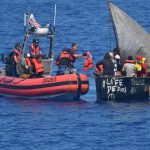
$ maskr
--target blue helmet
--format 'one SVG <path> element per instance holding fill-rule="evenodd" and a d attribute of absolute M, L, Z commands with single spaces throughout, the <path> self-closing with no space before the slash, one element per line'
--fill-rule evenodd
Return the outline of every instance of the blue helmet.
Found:
<path fill-rule="evenodd" d="M 22 47 L 20 43 L 16 43 L 15 46 L 15 48 L 20 47 Z"/>
<path fill-rule="evenodd" d="M 33 39 L 33 43 L 39 43 L 39 39 Z"/>

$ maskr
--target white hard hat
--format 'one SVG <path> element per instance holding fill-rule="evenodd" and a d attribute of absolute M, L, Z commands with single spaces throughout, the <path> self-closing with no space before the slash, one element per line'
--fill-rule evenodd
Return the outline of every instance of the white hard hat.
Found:
<path fill-rule="evenodd" d="M 30 53 L 27 53 L 27 57 L 30 57 Z"/>
<path fill-rule="evenodd" d="M 120 56 L 119 55 L 115 55 L 115 59 L 120 59 Z"/>

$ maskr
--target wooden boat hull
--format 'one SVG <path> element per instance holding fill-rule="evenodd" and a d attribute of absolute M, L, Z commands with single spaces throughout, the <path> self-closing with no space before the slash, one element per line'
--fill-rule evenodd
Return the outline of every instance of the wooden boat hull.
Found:
<path fill-rule="evenodd" d="M 28 79 L 19 78 L 4 76 L 0 76 L 0 93 L 1 95 L 14 96 L 24 97 L 37 98 L 41 97 L 42 98 L 58 99 L 61 98 L 65 100 L 71 99 L 72 101 L 72 98 L 78 100 L 80 97 L 80 95 L 83 95 L 87 93 L 89 88 L 89 84 L 87 76 L 83 74 L 67 74 L 69 75 L 55 76 L 47 76 L 42 78 L 38 78 Z"/>
<path fill-rule="evenodd" d="M 150 77 L 140 77 L 142 78 L 134 77 L 107 77 L 101 76 L 97 74 L 96 76 L 95 74 L 96 79 L 95 77 L 96 86 L 97 100 L 98 102 L 105 101 L 116 101 L 120 102 L 127 101 L 149 101 L 150 97 Z"/>

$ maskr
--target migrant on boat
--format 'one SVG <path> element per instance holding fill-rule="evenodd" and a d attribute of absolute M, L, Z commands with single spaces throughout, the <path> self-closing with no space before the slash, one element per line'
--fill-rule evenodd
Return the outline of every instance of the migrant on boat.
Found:
<path fill-rule="evenodd" d="M 113 2 L 108 1 L 108 5 L 112 23 L 112 25 L 114 32 L 117 46 L 114 52 L 114 55 L 118 54 L 120 58 L 121 62 L 123 66 L 122 70 L 119 70 L 121 74 L 117 74 L 118 70 L 116 70 L 115 65 L 116 63 L 115 58 L 111 58 L 113 53 L 108 53 L 104 56 L 109 59 L 105 59 L 101 62 L 98 62 L 97 65 L 99 65 L 98 70 L 94 72 L 96 85 L 97 101 L 100 102 L 103 100 L 106 101 L 121 101 L 119 102 L 125 101 L 136 100 L 134 101 L 141 100 L 149 100 L 150 96 L 150 76 L 149 78 L 150 72 L 150 34 L 146 31 L 133 19 L 122 10 L 112 3 Z M 105 64 L 108 63 L 108 60 L 112 62 L 108 65 Z M 144 60 L 148 60 L 147 61 L 143 63 Z M 113 67 L 113 74 L 111 70 Z M 144 66 L 146 67 L 143 72 Z M 108 66 L 108 68 L 104 67 Z M 135 68 L 135 73 L 134 71 Z"/>
<path fill-rule="evenodd" d="M 83 74 L 77 72 L 60 75 L 52 75 L 54 58 L 54 38 L 55 34 L 54 29 L 56 27 L 51 25 L 41 26 L 35 19 L 34 15 L 29 13 L 24 15 L 24 20 L 25 32 L 24 41 L 22 47 L 22 51 L 15 50 L 16 53 L 20 52 L 18 61 L 16 64 L 16 72 L 17 76 L 13 75 L 14 70 L 13 66 L 11 62 L 9 62 L 9 57 L 3 57 L 4 67 L 0 68 L 0 95 L 8 96 L 12 97 L 14 96 L 34 98 L 43 98 L 55 100 L 79 100 L 81 95 L 87 94 L 89 88 L 89 84 L 87 76 Z M 38 45 L 39 43 L 39 38 L 48 40 L 48 44 L 47 47 L 49 47 L 48 54 L 44 55 L 41 51 Z M 31 53 L 27 52 L 29 41 L 33 40 L 31 47 Z M 15 47 L 17 49 L 21 47 L 18 42 Z M 34 54 L 38 52 L 38 55 Z M 36 45 L 36 47 L 33 46 Z"/>

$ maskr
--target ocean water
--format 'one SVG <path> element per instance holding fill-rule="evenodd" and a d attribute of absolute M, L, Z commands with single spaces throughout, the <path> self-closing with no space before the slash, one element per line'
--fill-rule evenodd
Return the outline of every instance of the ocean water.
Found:
<path fill-rule="evenodd" d="M 150 150 L 150 103 L 122 103 L 108 102 L 96 103 L 96 95 L 94 78 L 89 78 L 90 84 L 89 92 L 85 95 L 81 97 L 81 101 L 77 102 L 53 102 L 42 100 L 35 101 L 37 100 L 20 99 L 0 97 L 0 150 L 76 150 L 80 149 L 85 150 Z M 57 5 L 56 30 L 55 35 L 55 55 L 57 56 L 63 47 L 70 47 L 72 42 L 77 42 L 79 46 L 78 52 L 83 54 L 87 49 L 91 51 L 95 63 L 100 59 L 102 59 L 105 52 L 110 50 L 115 46 L 113 33 L 109 17 L 106 1 L 94 0 L 59 0 L 55 1 L 49 0 L 39 0 L 35 1 L 31 0 L 12 0 L 14 1 L 6 0 L 0 2 L 0 51 L 6 53 L 10 52 L 16 42 L 22 42 L 24 33 L 23 22 L 23 14 L 28 11 L 33 13 L 39 23 L 44 24 L 48 23 L 53 24 L 54 8 L 54 3 L 58 4 Z M 148 31 L 150 32 L 150 0 L 139 1 L 141 0 L 113 0 L 114 3 L 125 11 L 131 16 Z M 83 60 L 79 59 L 76 63 L 76 67 L 80 72 L 84 73 L 83 68 Z M 92 70 L 87 73 L 90 77 L 92 74 Z M 46 43 L 42 43 L 42 47 L 46 47 Z M 56 67 L 55 65 L 53 74 L 55 75 Z M 46 54 L 47 50 L 42 49 Z"/>

